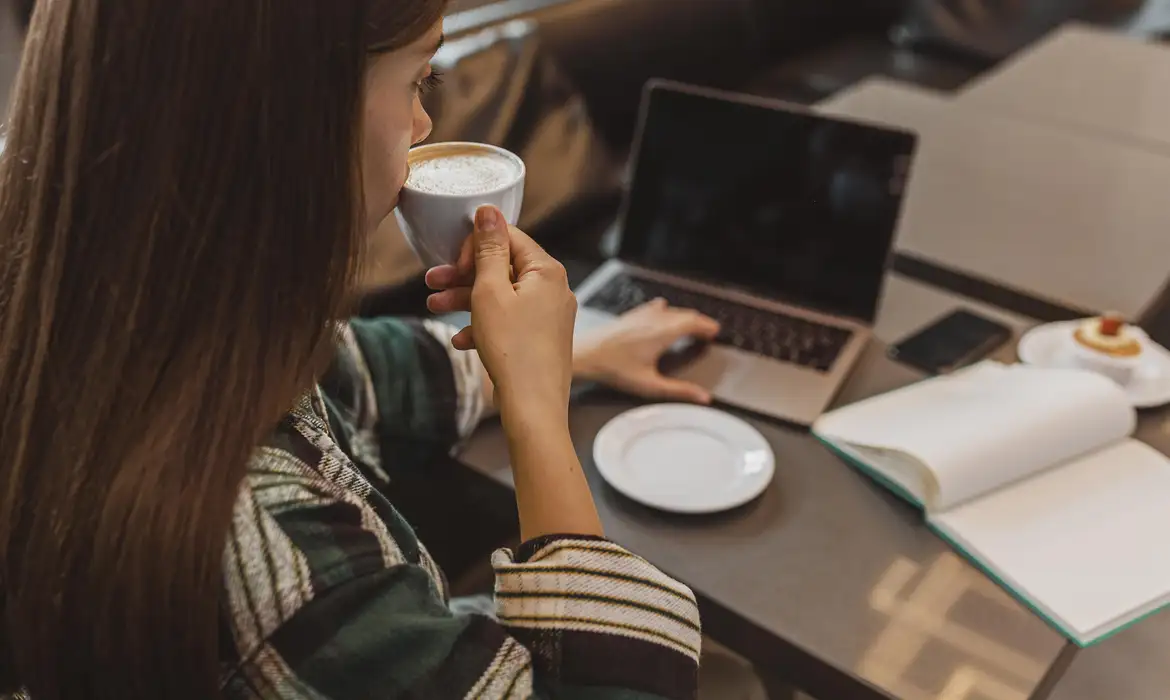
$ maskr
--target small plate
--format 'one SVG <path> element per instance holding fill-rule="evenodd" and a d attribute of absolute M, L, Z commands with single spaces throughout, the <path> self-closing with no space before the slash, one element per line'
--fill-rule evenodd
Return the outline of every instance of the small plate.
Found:
<path fill-rule="evenodd" d="M 1133 379 L 1122 386 L 1135 408 L 1151 408 L 1170 403 L 1170 352 L 1147 337 L 1143 332 L 1140 336 L 1143 347 L 1143 359 Z M 1079 368 L 1072 359 L 1071 347 L 1072 335 L 1082 321 L 1068 321 L 1044 324 L 1031 329 L 1022 336 L 1018 345 L 1018 354 L 1022 362 L 1033 365 L 1060 368 Z"/>
<path fill-rule="evenodd" d="M 664 511 L 694 514 L 719 512 L 740 506 L 759 496 L 770 485 L 774 472 L 774 456 L 769 444 L 757 430 L 741 419 L 715 409 L 683 404 L 657 404 L 634 409 L 617 416 L 604 426 L 595 439 L 593 450 L 594 460 L 601 475 L 618 492 L 645 505 Z"/>

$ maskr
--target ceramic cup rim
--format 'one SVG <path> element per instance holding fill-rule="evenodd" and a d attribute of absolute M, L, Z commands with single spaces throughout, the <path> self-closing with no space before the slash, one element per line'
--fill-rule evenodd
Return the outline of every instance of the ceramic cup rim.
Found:
<path fill-rule="evenodd" d="M 460 200 L 497 195 L 514 188 L 526 179 L 526 167 L 523 160 L 517 155 L 506 149 L 491 144 L 463 141 L 452 141 L 424 144 L 411 148 L 408 153 L 408 163 L 411 155 L 434 149 L 458 147 L 463 147 L 471 149 L 481 149 L 496 153 L 512 161 L 518 168 L 517 176 L 506 184 L 489 190 L 467 194 L 438 193 L 417 189 L 404 183 L 402 190 L 416 196 L 430 197 L 442 199 Z"/>

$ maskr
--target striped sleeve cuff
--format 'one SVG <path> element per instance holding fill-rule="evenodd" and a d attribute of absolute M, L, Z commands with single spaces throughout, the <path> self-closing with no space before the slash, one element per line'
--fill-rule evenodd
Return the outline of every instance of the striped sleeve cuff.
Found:
<path fill-rule="evenodd" d="M 521 641 L 530 640 L 535 656 L 542 656 L 582 684 L 642 688 L 667 697 L 686 696 L 696 672 L 701 644 L 699 613 L 694 595 L 688 587 L 672 579 L 641 558 L 606 540 L 565 537 L 543 540 L 540 547 L 521 563 L 507 549 L 496 552 L 492 559 L 496 572 L 496 603 L 498 620 Z"/>

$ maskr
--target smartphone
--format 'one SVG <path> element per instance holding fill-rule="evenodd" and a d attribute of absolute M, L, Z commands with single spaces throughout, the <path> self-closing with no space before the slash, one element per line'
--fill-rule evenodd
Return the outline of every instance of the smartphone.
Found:
<path fill-rule="evenodd" d="M 888 354 L 893 359 L 931 374 L 943 374 L 974 363 L 984 358 L 1012 338 L 1012 330 L 1005 325 L 967 310 L 960 309 L 940 318 L 889 348 Z"/>

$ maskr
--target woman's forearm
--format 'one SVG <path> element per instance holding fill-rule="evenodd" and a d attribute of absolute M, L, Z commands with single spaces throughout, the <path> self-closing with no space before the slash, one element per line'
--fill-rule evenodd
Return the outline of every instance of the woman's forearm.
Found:
<path fill-rule="evenodd" d="M 505 407 L 503 421 L 509 444 L 522 539 L 526 540 L 547 535 L 583 535 L 602 536 L 603 532 L 588 484 L 570 437 L 566 418 L 522 408 L 514 412 Z"/>
<path fill-rule="evenodd" d="M 526 540 L 545 535 L 569 534 L 602 536 L 602 530 L 589 487 L 573 445 L 565 416 L 538 412 L 521 405 L 509 410 L 503 423 L 509 445 L 522 537 Z M 494 386 L 487 372 L 481 367 L 482 390 L 485 404 L 492 411 L 497 410 Z"/>
<path fill-rule="evenodd" d="M 479 372 L 481 379 L 481 388 L 485 409 L 480 417 L 486 418 L 495 415 L 499 409 L 495 406 L 494 391 L 494 385 L 477 353 L 472 352 L 479 367 Z M 575 380 L 591 381 L 597 378 L 598 374 L 587 352 L 575 351 L 573 359 L 573 372 Z"/>

